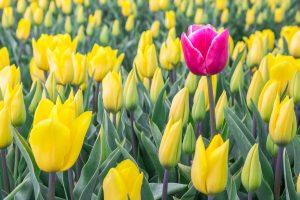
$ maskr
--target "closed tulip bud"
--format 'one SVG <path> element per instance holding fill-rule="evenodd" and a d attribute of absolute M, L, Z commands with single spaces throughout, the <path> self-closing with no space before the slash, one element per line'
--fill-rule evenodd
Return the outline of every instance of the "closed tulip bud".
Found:
<path fill-rule="evenodd" d="M 165 25 L 167 29 L 170 29 L 176 26 L 176 16 L 174 11 L 172 10 L 168 11 L 165 13 Z"/>
<path fill-rule="evenodd" d="M 172 101 L 171 108 L 170 106 L 169 118 L 173 118 L 175 122 L 176 121 L 181 120 L 183 125 L 184 125 L 188 122 L 189 112 L 189 95 L 188 90 L 186 87 L 177 92 Z"/>
<path fill-rule="evenodd" d="M 78 86 L 79 86 L 85 82 L 87 77 L 87 67 L 86 56 L 79 53 L 75 53 L 77 54 L 72 54 L 72 60 L 74 72 L 74 74 L 73 78 L 72 83 Z"/>
<path fill-rule="evenodd" d="M 262 91 L 259 97 L 258 105 L 258 109 L 260 113 L 262 118 L 265 122 L 269 122 L 273 108 L 274 103 L 279 90 L 279 87 L 278 82 L 274 81 L 268 81 L 262 90 Z"/>
<path fill-rule="evenodd" d="M 265 16 L 263 12 L 260 12 L 257 17 L 257 24 L 261 25 L 264 23 L 265 17 L 264 19 Z"/>
<path fill-rule="evenodd" d="M 84 5 L 85 7 L 89 7 L 90 5 L 90 0 L 84 0 Z"/>
<path fill-rule="evenodd" d="M 241 90 L 244 86 L 244 75 L 243 66 L 241 62 L 236 68 L 231 78 L 230 83 L 230 91 L 233 93 L 237 93 L 240 89 L 241 87 Z"/>
<path fill-rule="evenodd" d="M 24 18 L 21 18 L 19 22 L 17 27 L 16 34 L 17 38 L 20 40 L 25 40 L 29 37 L 30 33 L 30 29 L 31 25 L 30 21 Z"/>
<path fill-rule="evenodd" d="M 119 20 L 114 20 L 112 28 L 112 35 L 116 37 L 117 36 L 120 34 L 120 24 Z"/>
<path fill-rule="evenodd" d="M 20 84 L 13 88 L 12 89 L 9 85 L 8 88 L 6 90 L 4 98 L 4 101 L 10 111 L 11 123 L 15 126 L 20 126 L 24 124 L 26 120 L 26 112 L 25 105 L 23 97 L 22 89 L 22 85 Z"/>
<path fill-rule="evenodd" d="M 190 72 L 189 73 L 185 81 L 185 87 L 187 87 L 189 92 L 189 94 L 192 94 L 190 95 L 194 94 L 197 88 L 198 83 L 198 79 L 197 75 L 194 74 Z"/>
<path fill-rule="evenodd" d="M 80 88 L 75 95 L 74 97 L 74 93 L 72 89 L 71 91 L 68 98 L 65 102 L 64 104 L 69 106 L 72 110 L 75 110 L 75 115 L 77 116 L 81 115 L 84 111 L 83 98 L 82 90 Z"/>
<path fill-rule="evenodd" d="M 71 17 L 69 16 L 68 15 L 65 19 L 65 25 L 64 23 L 65 32 L 70 34 L 72 31 L 72 26 Z"/>
<path fill-rule="evenodd" d="M 5 67 L 10 65 L 10 60 L 8 51 L 6 47 L 4 47 L 0 49 L 0 71 Z"/>
<path fill-rule="evenodd" d="M 78 42 L 82 42 L 80 43 L 84 42 L 86 37 L 85 36 L 85 29 L 84 25 L 80 25 L 80 26 L 77 33 Z"/>
<path fill-rule="evenodd" d="M 194 121 L 198 122 L 203 120 L 205 116 L 206 111 L 206 107 L 205 102 L 206 102 L 205 98 L 204 93 L 203 91 L 199 91 L 198 94 L 196 91 L 196 93 L 193 100 L 192 113 L 192 117 Z"/>
<path fill-rule="evenodd" d="M 31 90 L 35 89 L 34 94 L 34 95 L 28 109 L 31 114 L 33 114 L 35 111 L 38 105 L 38 104 L 42 97 L 42 93 L 43 89 L 42 85 L 40 81 L 35 81 L 32 85 Z"/>
<path fill-rule="evenodd" d="M 18 0 L 17 5 L 17 9 L 16 7 L 17 13 L 23 14 L 25 12 L 27 5 L 26 4 L 26 0 Z"/>
<path fill-rule="evenodd" d="M 194 17 L 194 22 L 197 24 L 201 24 L 203 20 L 203 9 L 202 8 L 198 8 L 196 11 L 195 18 Z"/>
<path fill-rule="evenodd" d="M 95 26 L 100 26 L 102 21 L 102 10 L 99 10 L 99 9 L 95 11 L 94 14 L 95 22 Z"/>
<path fill-rule="evenodd" d="M 103 104 L 106 110 L 110 112 L 116 113 L 121 110 L 121 109 L 123 105 L 123 96 L 122 85 L 121 74 L 118 73 L 113 71 L 108 73 L 103 80 L 102 84 L 103 90 Z"/>
<path fill-rule="evenodd" d="M 100 35 L 100 39 L 99 37 L 101 43 L 104 45 L 106 45 L 108 43 L 109 37 L 109 35 L 108 28 L 105 24 L 102 28 Z"/>
<path fill-rule="evenodd" d="M 158 67 L 155 71 L 152 81 L 151 87 L 150 90 L 150 98 L 152 103 L 154 104 L 157 100 L 157 99 L 161 92 L 163 87 L 164 87 L 164 81 L 161 71 L 160 67 L 159 69 Z"/>
<path fill-rule="evenodd" d="M 152 44 L 152 34 L 150 30 L 146 30 L 148 31 L 145 31 L 141 34 L 138 46 L 138 51 L 143 51 L 147 48 L 146 47 Z"/>
<path fill-rule="evenodd" d="M 224 9 L 221 16 L 221 22 L 224 24 L 228 22 L 229 16 L 229 10 L 228 9 Z"/>
<path fill-rule="evenodd" d="M 274 13 L 274 21 L 277 23 L 281 23 L 284 17 L 284 10 L 281 8 L 277 8 Z"/>
<path fill-rule="evenodd" d="M 295 19 L 296 23 L 300 23 L 300 11 L 297 11 L 296 16 L 295 14 Z"/>
<path fill-rule="evenodd" d="M 224 90 L 223 92 L 219 98 L 218 102 L 217 102 L 215 110 L 216 112 L 216 126 L 217 130 L 221 130 L 222 126 L 224 122 L 224 109 L 228 106 L 228 102 L 226 93 Z"/>
<path fill-rule="evenodd" d="M 186 15 L 187 17 L 191 17 L 193 15 L 194 3 L 193 1 L 189 1 L 189 3 L 186 11 Z"/>
<path fill-rule="evenodd" d="M 57 92 L 56 88 L 57 84 L 54 76 L 54 73 L 53 72 L 49 74 L 47 79 L 45 83 L 45 89 L 43 93 L 43 97 L 48 98 L 52 101 L 55 102 L 57 97 Z"/>
<path fill-rule="evenodd" d="M 29 141 L 36 163 L 40 169 L 46 172 L 62 172 L 67 170 L 72 167 L 78 158 L 91 120 L 92 114 L 91 112 L 83 112 L 78 118 L 75 114 L 75 110 L 71 109 L 68 104 L 62 104 L 59 98 L 54 105 L 49 99 L 42 99 L 39 104 L 36 110 L 33 121 L 33 126 L 29 137 Z"/>
<path fill-rule="evenodd" d="M 38 2 L 38 6 L 42 8 L 44 11 L 48 5 L 48 0 L 39 0 Z"/>
<path fill-rule="evenodd" d="M 210 143 L 206 150 L 201 134 L 198 138 L 196 144 L 196 148 L 194 158 L 191 169 L 191 174 L 192 182 L 195 188 L 200 192 L 204 194 L 213 195 L 223 192 L 226 186 L 228 177 L 227 178 L 228 170 L 228 159 L 229 139 L 225 143 L 220 135 L 221 134 L 216 134 Z"/>
<path fill-rule="evenodd" d="M 11 7 L 6 7 L 3 9 L 2 18 L 2 24 L 3 28 L 7 28 L 11 27 L 14 23 L 14 21 L 13 8 Z"/>
<path fill-rule="evenodd" d="M 183 141 L 183 145 L 182 143 L 183 147 L 182 148 L 184 153 L 187 154 L 193 154 L 195 150 L 195 148 L 196 140 L 194 131 L 193 127 L 191 123 L 189 123 L 187 127 L 185 135 Z"/>
<path fill-rule="evenodd" d="M 249 26 L 253 24 L 254 24 L 255 16 L 255 9 L 253 8 L 248 10 L 247 9 L 246 18 L 246 24 Z"/>
<path fill-rule="evenodd" d="M 158 37 L 160 29 L 160 22 L 157 20 L 155 20 L 152 24 L 150 30 L 152 34 L 152 35 L 154 38 Z"/>
<path fill-rule="evenodd" d="M 204 1 L 205 0 L 195 0 L 195 4 L 198 6 L 202 6 Z"/>
<path fill-rule="evenodd" d="M 99 0 L 99 1 L 101 5 L 105 5 L 107 2 L 107 0 Z"/>
<path fill-rule="evenodd" d="M 294 34 L 292 39 L 290 43 L 289 44 L 289 51 L 292 56 L 299 58 L 300 56 L 300 47 L 299 49 L 300 43 L 300 31 L 298 31 L 298 32 Z"/>
<path fill-rule="evenodd" d="M 11 125 L 11 121 L 9 109 L 8 108 L 3 101 L 0 101 L 0 122 L 1 126 L 0 133 L 0 149 L 4 149 L 12 143 L 13 137 Z"/>
<path fill-rule="evenodd" d="M 252 106 L 252 100 L 256 108 L 258 105 L 259 97 L 264 86 L 264 83 L 260 72 L 259 70 L 255 72 L 253 76 L 248 89 L 246 98 L 247 104 L 251 111 L 253 109 Z"/>
<path fill-rule="evenodd" d="M 169 0 L 159 0 L 159 6 L 161 10 L 165 10 L 169 8 L 169 4 L 170 4 Z"/>
<path fill-rule="evenodd" d="M 54 1 L 50 1 L 48 11 L 54 13 L 56 10 L 56 6 Z"/>
<path fill-rule="evenodd" d="M 40 38 L 36 41 L 33 37 L 32 41 L 33 55 L 33 56 L 36 66 L 42 70 L 48 71 L 49 69 L 49 65 L 47 57 L 47 49 L 50 48 L 51 48 L 51 44 L 53 41 L 53 36 L 45 35 L 47 34 L 42 34 Z"/>
<path fill-rule="evenodd" d="M 159 58 L 160 64 L 162 68 L 168 71 L 171 71 L 172 70 L 174 66 L 169 62 L 168 55 L 168 48 L 166 42 L 162 43 L 160 51 Z"/>
<path fill-rule="evenodd" d="M 155 12 L 159 11 L 160 8 L 159 3 L 160 0 L 149 0 L 149 9 L 151 12 Z"/>
<path fill-rule="evenodd" d="M 273 156 L 271 157 L 276 157 L 278 153 L 278 147 L 274 142 L 272 139 L 271 135 L 269 133 L 267 137 L 266 147 L 267 151 Z"/>
<path fill-rule="evenodd" d="M 219 10 L 224 10 L 226 8 L 227 4 L 227 0 L 216 0 L 216 9 Z"/>
<path fill-rule="evenodd" d="M 76 10 L 76 19 L 77 23 L 81 24 L 85 21 L 85 17 L 84 8 L 82 5 L 77 5 Z"/>
<path fill-rule="evenodd" d="M 63 13 L 68 15 L 69 14 L 71 13 L 72 9 L 72 0 L 63 0 L 65 1 L 61 4 L 61 8 Z"/>
<path fill-rule="evenodd" d="M 12 66 L 7 66 L 3 68 L 0 72 L 0 85 L 1 93 L 4 95 L 6 92 L 7 87 L 10 86 L 11 88 L 15 88 L 17 85 L 21 83 L 21 79 L 20 68 L 19 68 L 14 65 L 10 65 Z"/>
<path fill-rule="evenodd" d="M 263 83 L 264 84 L 269 80 L 269 76 L 268 61 L 269 63 L 268 59 L 269 55 L 268 55 L 264 57 L 261 62 L 259 66 L 258 72 L 259 70 L 260 72 L 262 77 Z"/>
<path fill-rule="evenodd" d="M 186 10 L 188 2 L 187 0 L 183 0 L 180 5 L 179 9 L 181 13 L 184 13 Z"/>
<path fill-rule="evenodd" d="M 134 16 L 132 15 L 130 15 L 127 20 L 125 25 L 125 29 L 128 33 L 129 32 L 133 29 L 134 23 Z"/>
<path fill-rule="evenodd" d="M 208 91 L 207 81 L 205 76 L 202 76 L 199 81 L 198 84 L 195 94 L 194 99 L 194 103 L 196 100 L 196 95 L 197 97 L 200 93 L 201 92 L 205 93 L 204 94 L 205 108 L 203 109 L 209 110 Z M 216 95 L 217 81 L 217 77 L 215 74 L 213 77 L 212 75 L 212 81 L 213 89 L 214 99 Z"/>
<path fill-rule="evenodd" d="M 49 11 L 47 12 L 46 13 L 44 21 L 44 25 L 47 29 L 48 28 L 52 27 L 53 23 L 53 18 L 52 20 L 53 16 L 52 18 L 52 12 Z"/>
<path fill-rule="evenodd" d="M 296 135 L 297 125 L 296 117 L 294 109 L 294 101 L 287 96 L 281 103 L 278 93 L 275 101 L 274 106 L 270 120 L 269 127 L 269 131 L 272 138 L 275 144 L 284 146 L 290 143 L 291 143 L 295 136 Z"/>
<path fill-rule="evenodd" d="M 244 62 L 247 54 L 245 50 L 246 46 L 246 44 L 242 41 L 238 41 L 235 46 L 234 48 L 231 56 L 233 61 L 235 61 L 237 58 L 239 53 L 244 52 L 241 54 L 243 54 L 240 60 L 240 62 Z"/>
<path fill-rule="evenodd" d="M 263 45 L 262 38 L 259 36 L 254 36 L 253 40 L 251 45 L 248 45 L 248 49 L 247 64 L 249 67 L 258 66 L 263 58 L 264 54 L 263 49 Z"/>
<path fill-rule="evenodd" d="M 148 78 L 152 78 L 156 69 L 157 67 L 158 69 L 158 63 L 157 58 L 155 45 L 153 43 L 145 48 L 144 52 L 140 51 L 138 51 L 137 55 L 134 62 L 135 62 L 136 65 L 138 70 L 141 74 L 143 76 Z"/>
<path fill-rule="evenodd" d="M 132 69 L 128 75 L 127 79 L 124 86 L 124 104 L 126 109 L 130 111 L 130 110 L 134 110 L 138 104 L 138 97 L 137 84 L 135 76 L 135 71 L 133 70 Z"/>
<path fill-rule="evenodd" d="M 179 121 L 173 121 L 175 120 L 171 117 L 169 120 L 164 132 L 160 145 L 158 155 L 159 153 L 159 159 L 162 166 L 166 168 L 170 168 L 175 167 L 178 163 L 180 159 L 181 154 L 182 136 L 182 122 L 180 118 Z"/>
<path fill-rule="evenodd" d="M 247 156 L 242 170 L 241 177 L 242 183 L 245 188 L 247 191 L 248 192 L 253 192 L 257 190 L 260 186 L 262 181 L 262 171 L 260 162 L 259 157 L 259 153 L 258 144 L 254 144 L 250 150 Z"/>
<path fill-rule="evenodd" d="M 288 87 L 290 96 L 291 96 L 296 104 L 299 104 L 300 102 L 300 95 L 299 91 L 300 83 L 300 73 L 298 70 L 294 75 L 291 81 L 290 82 Z"/>
<path fill-rule="evenodd" d="M 4 8 L 9 6 L 11 2 L 9 1 L 11 0 L 1 0 L 0 3 L 0 9 L 4 9 Z"/>
<path fill-rule="evenodd" d="M 43 70 L 39 69 L 36 65 L 33 58 L 32 60 L 31 58 L 29 70 L 31 78 L 31 79 L 33 82 L 37 81 L 41 82 L 45 82 L 45 75 Z"/>
<path fill-rule="evenodd" d="M 105 177 L 103 182 L 104 200 L 114 199 L 115 200 L 121 200 L 126 199 L 128 198 L 133 200 L 137 200 L 141 199 L 141 193 L 143 181 L 143 177 L 144 177 L 142 172 L 140 173 L 138 168 L 132 161 L 128 159 L 129 160 L 125 160 L 118 164 L 116 168 L 112 168 L 110 169 Z"/>
<path fill-rule="evenodd" d="M 33 14 L 33 18 L 34 24 L 39 25 L 43 22 L 44 15 L 43 10 L 43 9 L 39 7 L 37 8 L 36 8 Z"/>

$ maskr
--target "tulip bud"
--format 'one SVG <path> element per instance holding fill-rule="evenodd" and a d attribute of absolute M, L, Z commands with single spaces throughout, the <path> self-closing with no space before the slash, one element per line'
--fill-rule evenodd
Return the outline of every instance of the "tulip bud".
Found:
<path fill-rule="evenodd" d="M 4 149 L 12 143 L 13 136 L 12 132 L 11 123 L 10 113 L 8 108 L 4 103 L 3 101 L 0 101 L 0 127 L 1 125 L 0 134 L 0 149 Z"/>
<path fill-rule="evenodd" d="M 102 82 L 103 92 L 103 97 L 102 95 L 103 100 L 103 104 L 106 110 L 110 112 L 116 113 L 121 110 L 121 109 L 123 105 L 123 96 L 122 85 L 121 74 L 118 73 L 113 71 L 114 72 L 109 72 L 105 77 Z"/>
<path fill-rule="evenodd" d="M 30 64 L 29 70 L 31 78 L 33 82 L 37 81 L 41 82 L 45 82 L 45 76 L 44 71 L 38 68 L 35 63 L 34 59 L 31 59 Z"/>
<path fill-rule="evenodd" d="M 206 110 L 205 99 L 204 92 L 202 91 L 197 92 L 196 93 L 193 100 L 192 113 L 192 117 L 194 121 L 198 122 L 203 120 L 205 116 Z"/>
<path fill-rule="evenodd" d="M 30 21 L 24 18 L 21 18 L 19 22 L 17 27 L 16 34 L 17 38 L 20 40 L 25 40 L 29 37 L 31 24 Z"/>
<path fill-rule="evenodd" d="M 224 120 L 224 109 L 228 106 L 228 102 L 227 98 L 226 91 L 223 91 L 223 92 L 220 97 L 216 105 L 215 111 L 216 113 L 216 126 L 217 130 L 221 130 Z"/>
<path fill-rule="evenodd" d="M 48 11 L 52 13 L 54 13 L 56 10 L 56 6 L 54 1 L 50 1 Z"/>
<path fill-rule="evenodd" d="M 94 13 L 95 22 L 95 26 L 100 26 L 102 21 L 102 11 L 98 9 L 98 11 L 97 9 Z"/>
<path fill-rule="evenodd" d="M 262 181 L 262 171 L 260 162 L 259 157 L 259 153 L 258 144 L 254 144 L 252 148 L 250 150 L 246 158 L 243 169 L 242 170 L 241 178 L 242 182 L 243 185 L 248 192 L 253 192 L 257 190 L 260 186 Z"/>
<path fill-rule="evenodd" d="M 159 6 L 159 0 L 149 0 L 149 9 L 151 12 L 155 12 L 159 11 L 160 7 Z"/>
<path fill-rule="evenodd" d="M 198 77 L 194 74 L 190 72 L 189 73 L 185 81 L 185 87 L 187 87 L 189 91 L 189 94 L 192 94 L 190 95 L 194 94 L 197 88 L 198 82 Z"/>
<path fill-rule="evenodd" d="M 164 86 L 164 81 L 161 71 L 160 67 L 159 69 L 158 67 L 155 71 L 152 81 L 151 87 L 150 90 L 150 98 L 152 103 L 154 104 L 157 100 L 158 96 L 160 95 L 161 91 Z"/>
<path fill-rule="evenodd" d="M 179 121 L 174 121 L 174 120 L 171 116 L 163 134 L 159 149 L 159 159 L 162 166 L 166 168 L 170 168 L 175 167 L 178 163 L 180 159 L 181 154 L 182 134 L 182 123 L 180 118 Z"/>
<path fill-rule="evenodd" d="M 249 27 L 250 26 L 254 23 L 255 17 L 255 9 L 253 8 L 248 10 L 247 9 L 246 18 L 246 23 Z"/>
<path fill-rule="evenodd" d="M 194 18 L 194 22 L 197 24 L 201 24 L 203 20 L 203 9 L 202 8 L 198 8 L 196 11 L 195 17 Z"/>
<path fill-rule="evenodd" d="M 299 58 L 300 56 L 300 47 L 299 49 L 300 43 L 300 31 L 298 31 L 298 32 L 294 34 L 290 43 L 289 44 L 289 51 L 292 56 Z"/>
<path fill-rule="evenodd" d="M 68 15 L 69 14 L 71 13 L 72 9 L 72 0 L 63 0 L 65 1 L 61 4 L 61 8 L 63 13 Z"/>
<path fill-rule="evenodd" d="M 7 105 L 9 110 L 10 110 L 10 114 L 12 125 L 16 126 L 20 126 L 24 124 L 26 120 L 26 112 L 25 105 L 23 97 L 22 89 L 22 85 L 20 84 L 13 88 L 12 89 L 9 85 L 8 87 L 5 94 L 4 99 L 5 104 Z"/>
<path fill-rule="evenodd" d="M 150 30 L 146 30 L 148 31 L 145 31 L 141 34 L 138 46 L 138 53 L 139 51 L 143 51 L 147 48 L 146 47 L 152 44 L 152 34 Z"/>
<path fill-rule="evenodd" d="M 65 19 L 65 25 L 64 23 L 65 32 L 70 34 L 72 31 L 72 26 L 71 17 L 69 16 L 68 15 Z"/>
<path fill-rule="evenodd" d="M 169 0 L 159 0 L 159 6 L 161 10 L 165 10 L 168 9 L 170 2 L 169 4 Z"/>
<path fill-rule="evenodd" d="M 260 63 L 264 55 L 263 48 L 263 44 L 262 39 L 261 37 L 257 35 L 258 36 L 254 36 L 254 38 L 252 42 L 252 44 L 248 50 L 247 63 L 247 64 L 249 67 L 258 66 Z"/>
<path fill-rule="evenodd" d="M 253 76 L 248 89 L 246 99 L 248 108 L 249 107 L 251 111 L 252 109 L 252 101 L 257 108 L 259 97 L 264 86 L 263 84 L 263 80 L 260 72 L 259 70 L 255 72 Z"/>
<path fill-rule="evenodd" d="M 130 15 L 127 20 L 125 25 L 125 29 L 128 33 L 129 32 L 133 29 L 134 23 L 134 16 L 132 15 Z"/>
<path fill-rule="evenodd" d="M 262 77 L 263 83 L 264 84 L 269 80 L 269 76 L 268 61 L 269 63 L 268 58 L 270 54 L 266 56 L 262 59 L 262 60 L 259 66 L 259 69 L 258 69 L 260 72 Z"/>
<path fill-rule="evenodd" d="M 114 20 L 112 28 L 112 35 L 116 37 L 117 36 L 120 34 L 120 24 L 119 20 Z"/>
<path fill-rule="evenodd" d="M 274 13 L 274 21 L 277 23 L 281 23 L 284 17 L 284 10 L 281 8 L 277 8 Z"/>
<path fill-rule="evenodd" d="M 20 68 L 19 68 L 14 65 L 10 65 L 12 66 L 7 66 L 3 68 L 0 72 L 0 88 L 3 95 L 6 93 L 6 90 L 9 85 L 11 88 L 15 88 L 17 85 L 21 83 L 21 79 Z"/>
<path fill-rule="evenodd" d="M 31 89 L 32 91 L 35 87 L 34 95 L 31 102 L 29 106 L 29 111 L 32 115 L 34 113 L 37 107 L 40 100 L 41 100 L 43 88 L 42 89 L 42 85 L 40 81 L 35 81 L 32 85 Z"/>
<path fill-rule="evenodd" d="M 54 75 L 54 74 L 52 71 L 48 76 L 48 77 L 45 84 L 45 89 L 43 93 L 43 97 L 47 97 L 48 98 L 52 101 L 55 102 L 57 97 L 56 82 Z"/>
<path fill-rule="evenodd" d="M 167 11 L 165 14 L 165 25 L 167 29 L 170 29 L 176 26 L 176 16 L 174 11 L 172 9 L 171 11 Z"/>
<path fill-rule="evenodd" d="M 84 7 L 82 5 L 78 5 L 76 8 L 76 20 L 78 24 L 82 24 L 85 20 Z"/>
<path fill-rule="evenodd" d="M 188 122 L 189 112 L 189 95 L 188 90 L 186 87 L 177 92 L 177 93 L 174 97 L 170 108 L 169 117 L 170 119 L 171 117 L 176 121 L 181 120 L 183 125 L 184 125 Z"/>
<path fill-rule="evenodd" d="M 277 94 L 269 125 L 269 131 L 272 138 L 275 144 L 279 145 L 284 146 L 292 142 L 296 134 L 297 129 L 297 125 L 296 116 L 294 109 L 294 101 L 287 96 L 282 102 L 280 102 L 280 98 L 278 94 Z"/>
<path fill-rule="evenodd" d="M 74 93 L 72 89 L 71 91 L 67 100 L 66 100 L 64 104 L 69 106 L 70 108 L 71 109 L 75 111 L 75 116 L 79 116 L 84 112 L 83 97 L 82 91 L 80 88 L 75 95 L 74 97 Z"/>
<path fill-rule="evenodd" d="M 43 16 L 44 18 L 43 14 L 44 16 L 43 9 L 39 7 L 36 9 L 35 10 L 33 14 L 33 20 L 36 25 L 40 25 L 43 21 Z"/>
<path fill-rule="evenodd" d="M 228 22 L 229 16 L 229 10 L 228 9 L 224 9 L 221 16 L 221 20 L 222 24 L 224 24 Z"/>
<path fill-rule="evenodd" d="M 295 14 L 295 19 L 296 23 L 300 23 L 300 11 L 297 11 L 296 16 Z"/>
<path fill-rule="evenodd" d="M 3 28 L 7 28 L 11 27 L 14 23 L 14 18 L 13 11 L 12 7 L 5 7 L 2 14 L 2 24 Z"/>
<path fill-rule="evenodd" d="M 108 43 L 109 37 L 108 28 L 105 24 L 102 28 L 100 35 L 100 38 L 99 39 L 102 44 L 105 45 Z"/>
<path fill-rule="evenodd" d="M 5 67 L 10 65 L 10 60 L 8 51 L 6 47 L 4 47 L 0 49 L 0 71 Z"/>
<path fill-rule="evenodd" d="M 233 93 L 237 93 L 240 89 L 241 87 L 241 90 L 244 86 L 244 75 L 243 66 L 241 62 L 236 68 L 231 78 L 230 83 L 230 91 Z"/>
<path fill-rule="evenodd" d="M 299 104 L 300 102 L 300 95 L 299 91 L 300 83 L 300 73 L 298 70 L 294 75 L 291 81 L 290 82 L 288 87 L 290 96 L 292 97 L 294 102 L 297 104 Z"/>
<path fill-rule="evenodd" d="M 99 0 L 99 1 L 101 5 L 105 5 L 107 2 L 107 0 Z"/>
<path fill-rule="evenodd" d="M 274 103 L 279 90 L 279 87 L 278 82 L 274 81 L 268 81 L 264 87 L 259 97 L 258 105 L 258 109 L 260 113 L 262 118 L 265 122 L 269 122 L 273 108 Z"/>
<path fill-rule="evenodd" d="M 271 157 L 276 157 L 278 153 L 278 147 L 274 142 L 272 139 L 271 135 L 269 134 L 268 133 L 266 144 L 266 148 L 268 152 L 273 156 Z"/>
<path fill-rule="evenodd" d="M 152 34 L 152 35 L 154 38 L 158 37 L 160 29 L 160 22 L 157 20 L 155 20 L 152 24 L 150 30 Z"/>
<path fill-rule="evenodd" d="M 156 69 L 157 67 L 158 69 L 158 63 L 157 58 L 155 45 L 153 44 L 150 45 L 145 47 L 145 49 L 143 53 L 140 49 L 140 52 L 139 50 L 135 59 L 135 63 L 139 72 L 143 75 L 142 76 L 149 78 L 152 78 Z"/>
<path fill-rule="evenodd" d="M 87 67 L 86 56 L 78 53 L 74 54 L 72 54 L 72 60 L 74 72 L 74 74 L 73 78 L 72 83 L 78 86 L 79 86 L 84 83 L 87 77 Z"/>
<path fill-rule="evenodd" d="M 189 3 L 186 11 L 186 15 L 187 17 L 191 17 L 193 14 L 194 2 L 193 1 L 189 1 Z"/>
<path fill-rule="evenodd" d="M 84 5 L 85 7 L 89 7 L 90 5 L 90 0 L 84 0 Z"/>
<path fill-rule="evenodd" d="M 80 26 L 77 33 L 77 37 L 79 42 L 81 42 L 85 41 L 85 29 L 84 25 L 80 25 Z"/>
<path fill-rule="evenodd" d="M 209 109 L 209 103 L 208 99 L 209 99 L 208 95 L 208 91 L 207 80 L 205 76 L 202 76 L 199 81 L 198 84 L 195 94 L 194 99 L 194 103 L 195 103 L 197 99 L 200 92 L 203 92 L 204 94 L 205 107 L 200 109 L 210 110 Z M 217 76 L 215 75 L 213 75 L 212 78 L 213 91 L 214 97 L 214 99 L 216 95 L 217 81 Z"/>
<path fill-rule="evenodd" d="M 182 143 L 183 147 L 182 148 L 184 153 L 190 155 L 188 154 L 193 154 L 195 150 L 195 148 L 196 140 L 194 131 L 193 127 L 191 123 L 189 123 L 187 127 L 185 135 L 183 141 L 183 145 Z"/>
<path fill-rule="evenodd" d="M 135 71 L 133 70 L 132 69 L 128 75 L 127 79 L 125 83 L 124 90 L 124 100 L 125 108 L 130 111 L 130 110 L 134 110 L 138 104 L 138 96 L 137 85 L 135 75 Z"/>
<path fill-rule="evenodd" d="M 52 27 L 53 23 L 53 18 L 52 20 L 53 16 L 52 18 L 52 12 L 48 11 L 45 16 L 44 25 L 47 29 L 48 28 Z"/>
<path fill-rule="evenodd" d="M 26 0 L 18 0 L 17 5 L 17 10 L 16 8 L 17 12 L 18 13 L 23 14 L 25 11 L 27 6 L 26 5 Z"/>

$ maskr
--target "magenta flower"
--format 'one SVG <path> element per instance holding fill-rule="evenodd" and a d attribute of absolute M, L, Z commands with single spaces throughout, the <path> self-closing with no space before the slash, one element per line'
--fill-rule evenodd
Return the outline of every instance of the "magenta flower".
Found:
<path fill-rule="evenodd" d="M 182 33 L 181 37 L 181 41 L 184 55 L 187 66 L 191 72 L 197 75 L 211 75 L 216 74 L 223 70 L 226 65 L 228 57 L 228 45 L 229 31 L 226 29 L 219 34 L 215 31 L 211 25 L 191 25 L 188 29 L 187 33 Z"/>

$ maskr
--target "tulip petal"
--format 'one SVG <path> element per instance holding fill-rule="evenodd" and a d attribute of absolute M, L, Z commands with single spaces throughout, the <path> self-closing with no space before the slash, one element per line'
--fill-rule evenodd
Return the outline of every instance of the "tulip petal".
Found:
<path fill-rule="evenodd" d="M 84 141 L 85 136 L 89 127 L 92 115 L 92 112 L 85 112 L 82 114 L 77 118 L 73 121 L 72 126 L 71 138 L 70 142 L 71 146 L 69 152 L 69 153 L 66 159 L 63 170 L 66 170 L 72 167 L 78 158 L 79 155 Z"/>
<path fill-rule="evenodd" d="M 192 24 L 194 25 L 190 25 L 188 28 L 187 33 L 188 36 L 195 31 L 204 27 L 203 25 L 198 25 Z"/>
<path fill-rule="evenodd" d="M 122 179 L 122 178 L 118 172 L 115 168 L 111 168 L 108 173 L 104 179 L 103 183 L 104 199 L 107 200 L 123 200 L 128 199 L 127 196 L 126 186 L 125 185 Z"/>
<path fill-rule="evenodd" d="M 207 53 L 206 59 L 206 63 L 207 73 L 211 75 L 220 72 L 226 65 L 228 58 L 228 44 L 229 32 L 226 28 L 224 31 L 214 38 L 210 47 Z"/>
<path fill-rule="evenodd" d="M 204 59 L 200 51 L 194 47 L 189 39 L 185 33 L 182 33 L 181 38 L 182 46 L 186 64 L 188 68 L 189 68 L 191 72 L 197 75 L 206 75 L 206 70 L 204 66 L 203 67 L 204 61 Z"/>
<path fill-rule="evenodd" d="M 65 159 L 70 148 L 70 130 L 63 124 L 56 120 L 51 119 L 47 119 L 40 122 L 34 126 L 30 134 L 29 141 L 35 159 L 40 169 L 47 172 L 56 172 L 61 171 L 64 165 Z"/>
<path fill-rule="evenodd" d="M 50 116 L 51 110 L 52 110 L 54 106 L 53 102 L 47 99 L 42 99 L 38 105 L 36 110 L 35 113 L 33 122 L 33 126 L 34 126 L 41 121 L 48 118 Z"/>

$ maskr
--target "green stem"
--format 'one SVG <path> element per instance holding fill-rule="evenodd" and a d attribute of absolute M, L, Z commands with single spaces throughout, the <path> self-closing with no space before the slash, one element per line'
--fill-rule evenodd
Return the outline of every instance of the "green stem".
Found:
<path fill-rule="evenodd" d="M 51 172 L 49 173 L 48 184 L 48 193 L 47 200 L 55 200 L 55 188 L 56 174 L 55 172 Z"/>
<path fill-rule="evenodd" d="M 278 151 L 276 167 L 275 173 L 275 177 L 274 192 L 274 198 L 275 200 L 279 200 L 280 198 L 281 181 L 282 176 L 283 160 L 284 147 L 280 146 L 279 145 Z"/>
<path fill-rule="evenodd" d="M 208 195 L 208 200 L 213 200 L 215 198 L 211 195 Z"/>
<path fill-rule="evenodd" d="M 17 146 L 16 145 L 15 152 L 14 167 L 14 179 L 17 180 L 18 171 L 19 159 L 19 150 Z"/>
<path fill-rule="evenodd" d="M 72 200 L 74 200 L 74 196 L 73 192 L 74 188 L 74 178 L 72 169 L 70 168 L 68 171 L 68 182 L 69 186 L 70 198 Z"/>
<path fill-rule="evenodd" d="M 216 125 L 215 110 L 215 106 L 213 90 L 212 81 L 211 76 L 207 76 L 208 93 L 209 99 L 209 105 L 210 109 L 209 107 L 210 113 L 210 125 L 211 133 L 211 137 L 213 137 L 216 132 Z"/>
<path fill-rule="evenodd" d="M 167 196 L 168 184 L 169 174 L 169 170 L 167 169 L 166 168 L 164 172 L 163 185 L 162 196 L 162 200 L 167 200 Z"/>
<path fill-rule="evenodd" d="M 8 193 L 10 193 L 10 184 L 9 179 L 7 166 L 6 159 L 6 154 L 4 149 L 2 149 L 0 150 L 1 158 L 2 170 L 3 182 L 4 190 Z"/>

